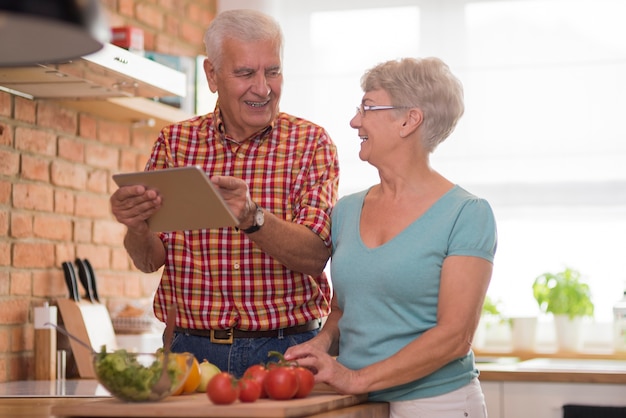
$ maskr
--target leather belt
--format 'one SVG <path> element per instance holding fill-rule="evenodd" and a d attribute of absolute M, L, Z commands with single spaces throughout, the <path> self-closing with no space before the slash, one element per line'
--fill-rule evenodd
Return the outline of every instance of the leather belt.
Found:
<path fill-rule="evenodd" d="M 230 328 L 231 329 L 215 330 L 195 329 L 176 327 L 175 332 L 202 337 L 208 337 L 212 343 L 223 344 L 232 344 L 235 338 L 274 338 L 302 333 L 315 330 L 320 327 L 321 321 L 316 319 L 304 324 L 286 328 L 270 330 L 256 331 L 249 331 Z"/>

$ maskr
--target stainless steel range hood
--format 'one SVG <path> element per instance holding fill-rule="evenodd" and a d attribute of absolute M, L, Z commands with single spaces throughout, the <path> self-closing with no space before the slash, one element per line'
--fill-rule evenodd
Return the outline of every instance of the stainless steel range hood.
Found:
<path fill-rule="evenodd" d="M 0 68 L 0 89 L 31 99 L 61 99 L 65 100 L 102 99 L 118 97 L 137 97 L 152 98 L 168 96 L 186 96 L 186 75 L 180 72 L 108 43 L 100 51 L 70 62 L 61 64 L 41 64 L 34 66 Z"/>

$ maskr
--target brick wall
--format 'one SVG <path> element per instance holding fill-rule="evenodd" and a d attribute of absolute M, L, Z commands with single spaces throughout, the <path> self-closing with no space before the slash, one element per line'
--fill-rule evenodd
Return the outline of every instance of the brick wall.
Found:
<path fill-rule="evenodd" d="M 122 245 L 125 229 L 111 217 L 108 199 L 115 187 L 111 179 L 112 173 L 142 169 L 156 134 L 134 130 L 129 124 L 113 122 L 59 106 L 54 101 L 30 100 L 0 91 L 0 382 L 33 379 L 33 308 L 44 303 L 68 296 L 60 263 L 80 257 L 91 260 L 97 275 L 100 297 L 110 308 L 128 301 L 149 300 L 158 282 L 159 274 L 146 275 L 135 270 Z M 202 34 L 215 14 L 217 0 L 101 0 L 112 26 L 132 25 L 143 29 L 145 49 L 173 55 L 192 56 L 203 54 Z"/>

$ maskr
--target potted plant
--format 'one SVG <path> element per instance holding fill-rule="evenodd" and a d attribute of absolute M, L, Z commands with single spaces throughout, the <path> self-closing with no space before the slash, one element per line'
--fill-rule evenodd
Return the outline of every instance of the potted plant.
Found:
<path fill-rule="evenodd" d="M 579 271 L 568 267 L 562 271 L 555 273 L 547 272 L 537 277 L 533 284 L 533 295 L 538 304 L 541 311 L 545 313 L 551 313 L 554 317 L 559 348 L 570 351 L 578 351 L 581 346 L 581 321 L 584 316 L 594 317 L 594 305 L 591 299 L 591 293 L 588 284 L 583 282 Z"/>

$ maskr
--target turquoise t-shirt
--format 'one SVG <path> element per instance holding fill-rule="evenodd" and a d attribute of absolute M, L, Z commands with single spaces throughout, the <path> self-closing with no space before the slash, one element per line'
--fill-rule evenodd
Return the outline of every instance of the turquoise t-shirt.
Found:
<path fill-rule="evenodd" d="M 367 190 L 341 198 L 332 212 L 332 230 L 333 252 L 331 264 L 331 278 L 343 316 L 339 322 L 340 340 L 338 361 L 350 369 L 359 369 L 388 357 L 436 325 L 440 275 L 444 259 L 451 255 L 476 256 L 493 262 L 497 244 L 496 224 L 492 209 L 486 201 L 471 194 L 458 186 L 454 186 L 420 217 L 390 241 L 376 248 L 367 248 L 361 240 L 359 226 L 362 206 Z M 410 383 L 369 394 L 372 401 L 400 401 L 440 395 L 457 389 L 469 383 L 478 374 L 471 349 L 465 357 L 457 359 L 433 373 Z"/>

